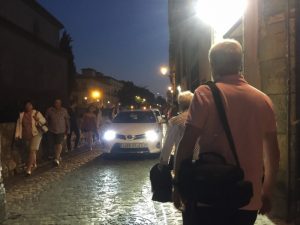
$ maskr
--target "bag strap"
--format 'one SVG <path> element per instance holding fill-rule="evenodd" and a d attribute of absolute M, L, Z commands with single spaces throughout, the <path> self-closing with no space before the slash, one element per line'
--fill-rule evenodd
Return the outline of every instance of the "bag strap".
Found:
<path fill-rule="evenodd" d="M 240 164 L 238 156 L 236 150 L 236 148 L 232 134 L 228 121 L 228 120 L 224 106 L 222 101 L 221 94 L 220 90 L 219 89 L 214 82 L 210 81 L 209 81 L 205 84 L 209 86 L 213 95 L 217 110 L 222 124 L 228 140 L 229 145 L 233 155 L 236 162 L 236 164 L 239 168 L 241 167 Z"/>

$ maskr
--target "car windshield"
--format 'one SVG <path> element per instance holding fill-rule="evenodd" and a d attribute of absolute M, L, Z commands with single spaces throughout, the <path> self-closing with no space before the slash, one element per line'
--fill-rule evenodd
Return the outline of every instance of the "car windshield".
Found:
<path fill-rule="evenodd" d="M 155 117 L 153 113 L 154 112 L 146 111 L 148 112 L 138 111 L 133 111 L 129 112 L 121 112 L 113 119 L 113 123 L 155 123 L 156 121 Z"/>

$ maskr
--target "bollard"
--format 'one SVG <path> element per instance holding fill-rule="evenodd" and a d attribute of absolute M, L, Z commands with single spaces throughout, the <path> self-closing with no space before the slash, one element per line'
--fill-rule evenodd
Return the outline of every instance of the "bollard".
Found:
<path fill-rule="evenodd" d="M 5 190 L 2 177 L 2 167 L 1 163 L 2 165 L 1 158 L 1 140 L 2 136 L 0 131 L 0 223 L 5 220 L 6 216 L 6 201 Z"/>

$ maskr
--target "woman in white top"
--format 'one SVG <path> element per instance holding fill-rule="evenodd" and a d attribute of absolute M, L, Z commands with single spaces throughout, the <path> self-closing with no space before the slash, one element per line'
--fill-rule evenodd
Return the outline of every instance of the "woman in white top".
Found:
<path fill-rule="evenodd" d="M 28 154 L 27 163 L 26 173 L 28 176 L 31 175 L 32 169 L 36 167 L 36 154 L 39 148 L 42 137 L 42 132 L 41 128 L 46 122 L 45 118 L 41 113 L 34 109 L 31 101 L 26 101 L 24 107 L 24 111 L 20 113 L 16 126 L 15 138 L 21 140 L 23 144 L 24 149 L 23 150 Z"/>

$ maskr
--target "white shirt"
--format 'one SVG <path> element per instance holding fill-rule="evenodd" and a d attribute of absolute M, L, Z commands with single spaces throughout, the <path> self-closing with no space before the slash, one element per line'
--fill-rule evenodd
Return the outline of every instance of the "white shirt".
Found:
<path fill-rule="evenodd" d="M 185 127 L 185 123 L 188 115 L 188 111 L 184 111 L 184 112 L 170 119 L 169 122 L 163 147 L 160 156 L 160 163 L 165 165 L 168 164 L 170 156 L 172 152 L 172 151 L 177 150 L 180 141 L 184 133 Z M 194 159 L 198 157 L 197 156 L 198 151 L 193 151 L 195 152 Z"/>

